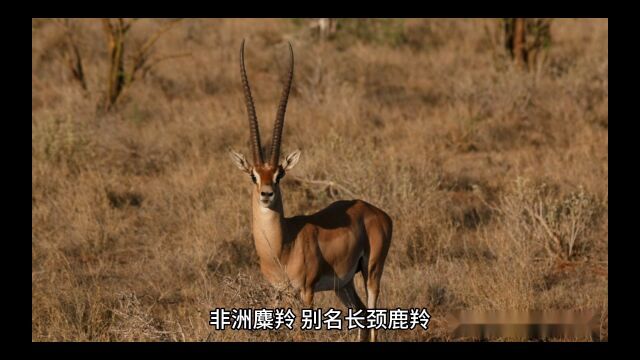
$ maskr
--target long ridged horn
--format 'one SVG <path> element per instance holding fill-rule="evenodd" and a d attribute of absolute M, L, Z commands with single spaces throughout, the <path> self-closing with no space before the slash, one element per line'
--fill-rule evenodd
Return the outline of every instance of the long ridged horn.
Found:
<path fill-rule="evenodd" d="M 293 78 L 294 62 L 294 57 L 291 43 L 289 43 L 290 57 L 290 63 L 289 72 L 282 91 L 280 102 L 278 108 L 274 126 L 272 142 L 270 164 L 277 167 L 280 154 L 280 148 L 282 137 L 282 133 L 286 108 Z"/>
<path fill-rule="evenodd" d="M 248 114 L 250 130 L 250 138 L 253 155 L 254 164 L 263 164 L 264 162 L 260 139 L 259 128 L 254 104 L 246 72 L 244 61 L 244 48 L 245 40 L 243 39 L 240 52 L 240 64 L 241 76 L 247 110 Z"/>

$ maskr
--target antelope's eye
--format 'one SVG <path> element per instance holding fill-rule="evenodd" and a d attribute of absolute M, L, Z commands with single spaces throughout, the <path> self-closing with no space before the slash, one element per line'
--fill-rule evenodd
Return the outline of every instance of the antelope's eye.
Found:
<path fill-rule="evenodd" d="M 276 183 L 277 183 L 283 178 L 285 174 L 284 170 L 280 170 L 277 175 L 276 178 Z"/>
<path fill-rule="evenodd" d="M 252 182 L 255 184 L 257 183 L 257 181 L 255 175 L 252 173 L 250 174 Z"/>

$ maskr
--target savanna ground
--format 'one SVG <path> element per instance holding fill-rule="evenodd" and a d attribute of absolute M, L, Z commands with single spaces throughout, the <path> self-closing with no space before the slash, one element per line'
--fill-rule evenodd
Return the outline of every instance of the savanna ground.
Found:
<path fill-rule="evenodd" d="M 238 56 L 241 39 L 247 38 L 246 63 L 264 139 L 269 139 L 287 59 L 286 41 L 292 41 L 296 57 L 295 77 L 284 129 L 283 153 L 302 148 L 301 163 L 282 180 L 286 214 L 313 213 L 339 198 L 360 197 L 386 210 L 394 220 L 394 236 L 382 282 L 379 307 L 427 307 L 432 316 L 429 330 L 380 332 L 381 341 L 451 340 L 445 314 L 455 309 L 595 309 L 601 311 L 601 339 L 608 339 L 608 20 L 553 20 L 552 41 L 545 61 L 535 72 L 517 70 L 494 36 L 498 20 L 346 20 L 332 41 L 315 40 L 304 20 L 184 20 L 162 35 L 153 48 L 156 54 L 187 54 L 161 62 L 127 88 L 111 111 L 102 111 L 108 61 L 105 37 L 99 20 L 73 21 L 84 64 L 87 91 L 73 78 L 66 63 L 64 30 L 58 21 L 32 20 L 32 341 L 122 341 L 352 341 L 357 334 L 344 331 L 303 332 L 299 330 L 272 332 L 214 331 L 208 324 L 208 313 L 212 308 L 293 306 L 299 316 L 299 305 L 288 293 L 271 289 L 261 277 L 250 231 L 250 179 L 234 168 L 225 150 L 230 146 L 249 155 L 247 118 L 239 78 Z M 126 45 L 132 49 L 166 20 L 140 20 L 132 26 Z M 331 291 L 316 295 L 315 306 L 344 309 Z M 328 188 L 305 180 L 333 181 L 341 186 Z"/>

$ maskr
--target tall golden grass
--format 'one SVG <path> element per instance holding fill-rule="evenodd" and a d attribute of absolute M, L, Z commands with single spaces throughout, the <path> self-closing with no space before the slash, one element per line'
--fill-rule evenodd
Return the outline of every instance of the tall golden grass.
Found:
<path fill-rule="evenodd" d="M 300 147 L 303 151 L 300 163 L 282 182 L 286 214 L 313 213 L 339 198 L 360 197 L 386 210 L 394 220 L 394 238 L 382 280 L 380 307 L 427 307 L 432 316 L 429 330 L 381 332 L 381 341 L 451 340 L 445 314 L 454 309 L 595 309 L 601 311 L 601 339 L 608 338 L 608 20 L 554 20 L 551 30 L 553 41 L 544 64 L 534 72 L 518 71 L 493 36 L 496 20 L 347 20 L 332 41 L 318 41 L 308 31 L 305 20 L 187 20 L 175 26 L 153 45 L 155 54 L 191 54 L 160 63 L 126 89 L 110 112 L 102 111 L 109 64 L 105 37 L 99 20 L 75 20 L 75 41 L 82 57 L 86 90 L 74 79 L 65 62 L 65 30 L 57 21 L 32 20 L 32 341 L 352 341 L 357 335 L 346 331 L 214 331 L 208 324 L 208 313 L 212 308 L 298 306 L 294 296 L 270 288 L 261 277 L 250 231 L 250 181 L 227 160 L 227 146 L 248 153 L 248 130 L 239 77 L 238 56 L 241 38 L 247 38 L 246 62 L 264 138 L 269 139 L 286 62 L 286 41 L 292 41 L 296 56 L 294 83 L 284 130 L 283 153 Z M 138 20 L 130 30 L 126 46 L 135 47 L 169 20 Z M 316 306 L 342 308 L 333 292 L 316 296 Z M 299 179 L 331 181 L 341 186 L 329 188 Z"/>

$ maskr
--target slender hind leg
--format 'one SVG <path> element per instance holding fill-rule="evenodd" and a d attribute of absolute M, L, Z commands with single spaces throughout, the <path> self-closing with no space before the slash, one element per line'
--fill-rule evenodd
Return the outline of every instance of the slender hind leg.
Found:
<path fill-rule="evenodd" d="M 369 265 L 368 275 L 368 279 L 365 281 L 366 285 L 367 299 L 367 309 L 376 309 L 380 286 L 380 281 L 382 276 L 383 266 L 384 268 L 383 262 L 371 262 Z M 372 328 L 371 331 L 371 342 L 376 342 L 376 330 Z"/>
<path fill-rule="evenodd" d="M 356 292 L 354 284 L 352 280 L 342 288 L 335 291 L 336 294 L 342 303 L 348 308 L 366 311 L 366 307 Z M 368 341 L 367 331 L 362 329 L 358 329 L 358 335 L 359 341 Z"/>
<path fill-rule="evenodd" d="M 368 229 L 370 249 L 368 260 L 366 265 L 367 273 L 365 278 L 367 297 L 367 305 L 368 309 L 376 309 L 380 287 L 380 283 L 383 271 L 385 260 L 390 246 L 392 230 L 392 224 L 390 219 L 387 215 L 383 213 L 384 216 L 380 217 L 380 222 L 375 227 Z M 375 329 L 371 329 L 371 341 L 375 343 L 377 335 Z M 364 270 L 362 275 L 365 275 Z"/>
<path fill-rule="evenodd" d="M 370 281 L 367 287 L 367 307 L 370 309 L 375 309 L 377 304 L 377 300 L 379 292 L 378 284 L 372 284 Z M 371 335 L 370 339 L 371 343 L 376 341 L 376 329 L 372 327 L 370 334 Z"/>
<path fill-rule="evenodd" d="M 369 268 L 368 267 L 368 255 L 367 258 L 363 257 L 360 260 L 360 267 L 364 285 L 365 293 L 365 297 L 366 295 L 368 299 L 367 289 L 368 275 Z"/>

